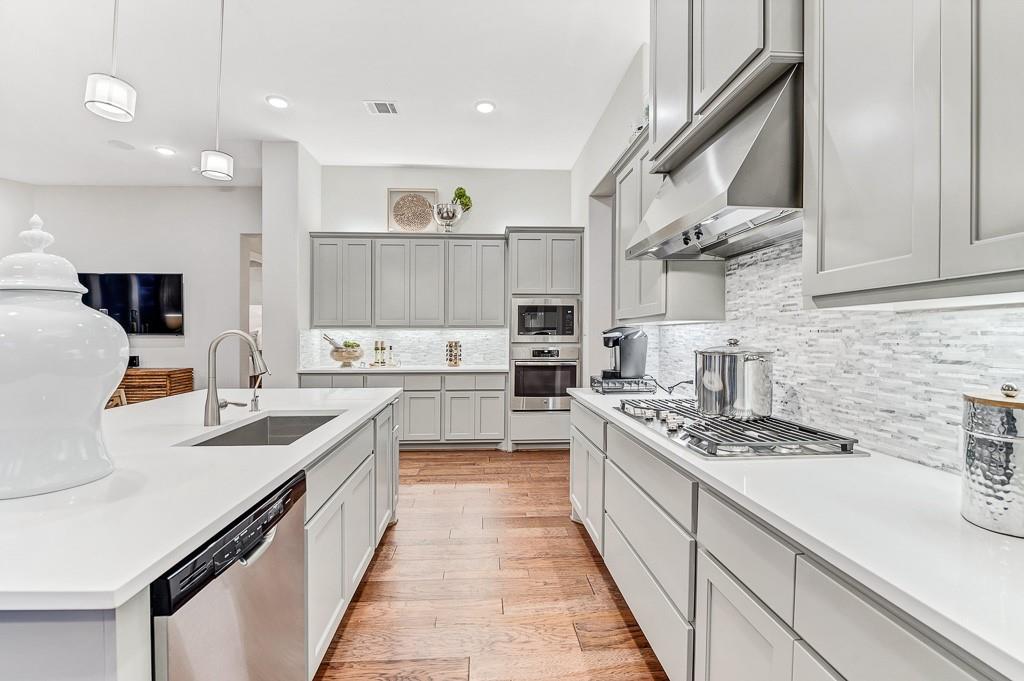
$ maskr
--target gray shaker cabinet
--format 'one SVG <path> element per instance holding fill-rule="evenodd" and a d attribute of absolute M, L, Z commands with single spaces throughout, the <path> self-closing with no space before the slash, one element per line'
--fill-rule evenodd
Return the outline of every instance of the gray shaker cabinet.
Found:
<path fill-rule="evenodd" d="M 375 252 L 374 283 L 374 318 L 376 326 L 409 326 L 411 317 L 410 312 L 410 240 L 379 239 L 374 241 Z"/>
<path fill-rule="evenodd" d="M 442 392 L 438 391 L 427 391 L 419 392 L 405 391 L 402 396 L 403 440 L 412 441 L 441 441 Z"/>
<path fill-rule="evenodd" d="M 650 150 L 645 147 L 621 170 L 616 179 L 615 208 L 615 236 L 616 318 L 623 319 L 645 317 L 664 314 L 666 310 L 666 265 L 664 261 L 641 260 L 627 260 L 625 254 L 626 250 L 635 237 L 644 213 L 652 201 L 661 177 L 648 173 Z"/>
<path fill-rule="evenodd" d="M 312 326 L 319 327 L 342 326 L 349 327 L 370 326 L 372 322 L 371 292 L 372 288 L 372 240 L 365 239 L 326 238 L 317 237 L 312 240 Z"/>
<path fill-rule="evenodd" d="M 422 240 L 416 239 L 409 242 L 410 263 L 409 272 L 409 324 L 414 327 L 445 326 L 445 273 L 446 241 L 439 239 Z"/>
<path fill-rule="evenodd" d="M 547 235 L 542 233 L 515 233 L 510 236 L 509 243 L 510 253 L 510 282 L 512 294 L 540 294 L 547 293 L 547 257 L 548 242 Z"/>
<path fill-rule="evenodd" d="M 1020 87 L 1020 75 L 1024 67 L 1024 44 L 1021 39 L 1024 22 L 1024 2 L 946 1 L 942 3 L 941 42 L 941 114 L 942 118 L 941 245 L 940 275 L 945 278 L 1024 269 L 1024 219 L 1021 214 L 1021 151 L 1024 147 L 1024 127 L 1020 123 L 1020 113 L 1024 108 L 1024 88 Z"/>
<path fill-rule="evenodd" d="M 655 154 L 660 153 L 691 121 L 691 97 L 690 38 L 691 0 L 650 0 L 651 32 L 651 59 L 650 74 L 651 103 L 650 132 L 651 146 Z"/>
<path fill-rule="evenodd" d="M 713 99 L 729 85 L 754 58 L 764 49 L 766 28 L 765 9 L 766 0 L 696 0 L 693 9 L 692 50 L 693 79 L 692 84 L 692 98 L 693 110 L 699 113 L 709 106 Z"/>
<path fill-rule="evenodd" d="M 547 293 L 577 295 L 581 293 L 581 274 L 582 240 L 581 233 L 553 233 L 547 235 Z"/>
<path fill-rule="evenodd" d="M 506 305 L 505 286 L 505 244 L 496 240 L 450 240 L 448 246 L 447 296 L 448 301 L 447 326 L 504 326 Z"/>
<path fill-rule="evenodd" d="M 475 438 L 479 440 L 504 440 L 506 431 L 506 392 L 502 391 L 478 391 L 475 395 L 475 410 L 476 414 L 475 433 Z"/>
<path fill-rule="evenodd" d="M 915 0 L 895 3 L 884 0 L 810 0 L 805 7 L 806 34 L 804 179 L 804 293 L 811 296 L 854 291 L 933 280 L 939 277 L 940 177 L 940 0 Z M 863 35 L 872 35 L 871 49 L 864 50 Z M 956 194 L 966 193 L 967 183 L 956 188 Z"/>
<path fill-rule="evenodd" d="M 470 391 L 445 392 L 444 401 L 444 440 L 471 440 L 475 438 L 476 427 L 475 392 Z"/>

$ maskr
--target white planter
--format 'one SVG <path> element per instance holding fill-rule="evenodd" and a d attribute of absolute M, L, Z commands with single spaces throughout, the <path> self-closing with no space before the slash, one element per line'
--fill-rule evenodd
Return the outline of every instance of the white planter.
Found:
<path fill-rule="evenodd" d="M 42 221 L 34 215 L 31 229 L 20 234 L 34 252 L 10 255 L 0 260 L 0 499 L 26 496 L 69 488 L 102 478 L 114 470 L 102 437 L 101 418 L 104 405 L 124 374 L 129 352 L 128 337 L 113 319 L 82 304 L 81 295 L 86 289 L 80 285 L 73 265 L 63 258 L 42 252 L 54 239 L 41 229 Z"/>

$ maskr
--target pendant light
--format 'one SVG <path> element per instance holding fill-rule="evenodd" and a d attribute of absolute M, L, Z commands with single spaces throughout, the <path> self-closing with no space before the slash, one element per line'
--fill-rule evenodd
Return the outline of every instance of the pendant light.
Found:
<path fill-rule="evenodd" d="M 211 150 L 205 150 L 201 152 L 201 160 L 200 167 L 202 175 L 207 178 L 222 181 L 230 181 L 233 177 L 233 157 L 219 150 L 219 135 L 223 54 L 224 12 L 224 0 L 220 1 L 220 41 L 218 67 L 216 116 L 216 125 L 215 148 Z"/>
<path fill-rule="evenodd" d="M 84 98 L 84 106 L 91 112 L 101 117 L 117 122 L 130 122 L 134 119 L 137 94 L 133 86 L 123 80 L 116 77 L 117 61 L 117 52 L 118 0 L 114 0 L 114 4 L 110 74 L 93 73 L 88 76 Z"/>

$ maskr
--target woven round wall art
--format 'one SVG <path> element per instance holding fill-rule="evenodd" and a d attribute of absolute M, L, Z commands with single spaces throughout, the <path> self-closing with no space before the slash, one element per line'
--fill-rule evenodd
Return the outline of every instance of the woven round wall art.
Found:
<path fill-rule="evenodd" d="M 413 232 L 423 231 L 432 225 L 433 210 L 429 201 L 421 195 L 412 193 L 401 196 L 394 204 L 392 210 L 392 217 L 394 222 L 401 230 Z"/>

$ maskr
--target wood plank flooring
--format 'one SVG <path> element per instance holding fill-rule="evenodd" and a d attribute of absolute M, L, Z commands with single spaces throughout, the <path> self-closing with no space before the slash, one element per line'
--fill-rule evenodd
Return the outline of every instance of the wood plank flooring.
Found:
<path fill-rule="evenodd" d="M 387 532 L 314 681 L 668 681 L 583 528 L 569 520 L 568 452 L 478 452 L 401 452 L 399 522 Z"/>

